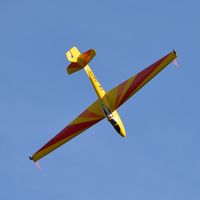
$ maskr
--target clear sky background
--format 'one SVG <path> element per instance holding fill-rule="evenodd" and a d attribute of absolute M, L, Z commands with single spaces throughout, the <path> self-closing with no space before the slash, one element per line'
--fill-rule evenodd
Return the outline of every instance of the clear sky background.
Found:
<path fill-rule="evenodd" d="M 128 0 L 118 1 L 110 0 L 42 1 L 18 1 L 0 0 L 0 9 L 0 132 L 0 198 L 5 200 L 14 199 L 27 200 L 46 199 L 50 200 L 63 199 L 78 200 L 82 199 L 109 200 L 114 199 L 161 200 L 200 200 L 200 131 L 199 118 L 200 108 L 199 104 L 200 68 L 199 60 L 200 48 L 200 4 L 198 0 L 150 0 Z M 97 98 L 95 93 L 84 71 L 79 72 L 69 76 L 64 70 L 69 63 L 65 57 L 65 52 L 73 46 L 77 46 L 82 52 L 92 48 L 96 49 L 97 54 L 90 66 L 99 80 L 107 91 L 166 54 L 175 48 L 178 54 L 179 69 L 171 64 L 123 106 L 119 110 L 127 132 L 127 138 L 121 138 L 113 128 L 104 120 L 41 160 L 40 164 L 43 170 L 38 170 L 28 157 L 62 129 L 90 104 Z"/>

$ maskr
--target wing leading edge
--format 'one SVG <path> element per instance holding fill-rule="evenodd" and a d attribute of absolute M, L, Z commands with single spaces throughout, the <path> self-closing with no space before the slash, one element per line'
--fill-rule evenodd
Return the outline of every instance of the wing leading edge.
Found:
<path fill-rule="evenodd" d="M 104 118 L 104 115 L 101 109 L 101 107 L 99 101 L 99 99 L 92 104 L 84 111 L 74 120 L 66 127 L 59 133 L 41 148 L 29 158 L 35 162 L 37 161 L 43 157 L 57 148 L 71 139 L 78 135 Z"/>
<path fill-rule="evenodd" d="M 173 51 L 157 61 L 140 72 L 117 86 L 106 93 L 106 97 L 108 100 L 112 111 L 116 110 L 119 107 L 132 96 L 139 90 L 154 77 L 161 71 L 170 63 L 177 57 L 176 54 L 175 50 Z"/>

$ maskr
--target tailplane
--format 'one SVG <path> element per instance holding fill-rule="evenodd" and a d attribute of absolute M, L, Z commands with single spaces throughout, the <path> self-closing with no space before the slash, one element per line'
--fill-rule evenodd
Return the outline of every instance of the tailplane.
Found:
<path fill-rule="evenodd" d="M 67 68 L 68 75 L 69 74 L 71 74 L 77 71 L 78 71 L 83 68 L 95 57 L 96 53 L 94 49 L 91 49 L 87 51 L 82 54 L 79 51 L 76 47 L 74 47 L 70 49 L 66 54 L 66 56 L 71 63 Z"/>

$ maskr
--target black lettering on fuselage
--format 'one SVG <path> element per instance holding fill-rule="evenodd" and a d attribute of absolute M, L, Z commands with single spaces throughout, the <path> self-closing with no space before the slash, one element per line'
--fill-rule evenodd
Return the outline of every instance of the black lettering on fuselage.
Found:
<path fill-rule="evenodd" d="M 102 89 L 103 91 L 103 88 L 99 82 L 96 78 L 92 71 L 90 70 L 89 69 L 89 73 L 92 78 L 93 78 L 96 83 L 98 83 L 98 85 L 101 91 Z"/>

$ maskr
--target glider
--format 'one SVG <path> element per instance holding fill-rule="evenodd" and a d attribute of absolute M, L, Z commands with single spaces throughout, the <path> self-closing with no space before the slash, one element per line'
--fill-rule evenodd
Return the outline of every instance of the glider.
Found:
<path fill-rule="evenodd" d="M 98 99 L 93 103 L 66 127 L 54 137 L 31 156 L 29 158 L 35 162 L 65 143 L 100 121 L 105 118 L 109 121 L 114 128 L 122 137 L 126 137 L 126 132 L 124 126 L 120 117 L 117 111 L 118 108 L 139 90 L 162 70 L 177 57 L 176 55 L 176 51 L 174 50 L 154 63 L 130 78 L 109 91 L 106 93 L 102 86 L 95 76 L 88 64 L 93 58 L 96 54 L 95 50 L 91 49 L 81 54 L 77 48 L 73 46 L 66 54 L 66 56 L 70 62 L 70 65 L 66 69 L 68 74 L 72 74 L 82 69 L 84 69 L 90 80 L 98 97 Z"/>

